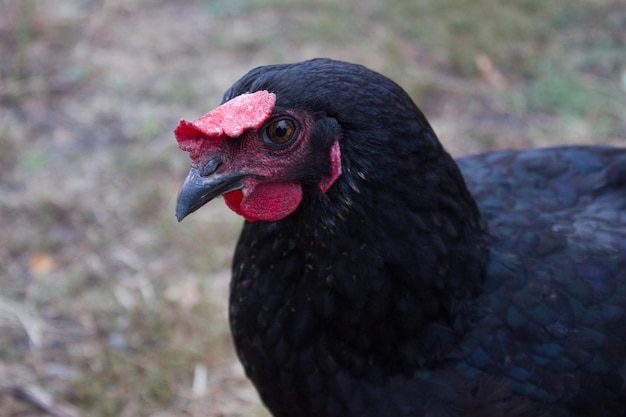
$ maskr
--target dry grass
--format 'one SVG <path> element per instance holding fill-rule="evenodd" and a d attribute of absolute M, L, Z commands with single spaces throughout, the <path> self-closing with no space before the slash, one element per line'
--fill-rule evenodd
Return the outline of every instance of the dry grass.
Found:
<path fill-rule="evenodd" d="M 181 117 L 194 118 L 218 104 L 223 91 L 248 69 L 258 65 L 324 56 L 359 62 L 386 73 L 403 85 L 423 108 L 446 145 L 456 155 L 499 148 L 574 143 L 626 144 L 626 15 L 618 1 L 523 1 L 513 8 L 494 0 L 477 0 L 469 10 L 461 1 L 390 2 L 360 1 L 306 3 L 294 0 L 190 0 L 178 2 L 143 0 L 37 2 L 33 0 L 0 0 L 0 285 L 0 408 L 6 416 L 35 416 L 47 411 L 59 416 L 267 416 L 235 359 L 227 327 L 226 305 L 230 258 L 241 221 L 219 203 L 211 204 L 180 225 L 173 217 L 175 195 L 189 163 L 185 154 L 177 150 L 171 131 Z"/>

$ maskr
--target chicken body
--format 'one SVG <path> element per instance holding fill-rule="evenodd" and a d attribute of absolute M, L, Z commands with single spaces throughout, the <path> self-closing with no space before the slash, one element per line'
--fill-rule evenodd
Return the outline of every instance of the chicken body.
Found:
<path fill-rule="evenodd" d="M 182 122 L 176 132 L 181 148 L 192 152 L 192 171 L 180 190 L 177 214 L 180 219 L 222 193 L 228 205 L 247 219 L 234 256 L 229 318 L 237 352 L 246 371 L 275 417 L 424 416 L 625 416 L 626 405 L 626 149 L 598 147 L 571 147 L 490 153 L 454 161 L 442 147 L 426 119 L 402 89 L 383 76 L 358 65 L 321 59 L 289 65 L 260 67 L 249 72 L 224 94 L 224 105 L 195 122 Z"/>

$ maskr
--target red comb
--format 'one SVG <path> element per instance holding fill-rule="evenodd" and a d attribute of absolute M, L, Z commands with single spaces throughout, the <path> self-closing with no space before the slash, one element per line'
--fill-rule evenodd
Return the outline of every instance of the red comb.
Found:
<path fill-rule="evenodd" d="M 259 128 L 268 118 L 272 113 L 276 100 L 275 94 L 263 90 L 252 93 L 245 93 L 230 100 L 191 122 L 181 120 L 174 133 L 181 149 L 189 152 L 193 161 L 201 156 L 204 151 L 211 147 L 213 141 L 207 139 L 221 139 L 225 137 L 237 138 L 246 130 Z"/>

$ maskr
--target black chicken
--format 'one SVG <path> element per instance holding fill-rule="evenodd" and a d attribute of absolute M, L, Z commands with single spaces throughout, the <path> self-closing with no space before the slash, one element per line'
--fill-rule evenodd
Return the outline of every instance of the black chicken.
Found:
<path fill-rule="evenodd" d="M 182 121 L 175 131 L 180 147 L 191 154 L 192 168 L 180 191 L 176 213 L 179 220 L 221 194 L 230 208 L 247 219 L 236 248 L 230 299 L 230 323 L 239 358 L 268 408 L 276 417 L 465 416 L 625 416 L 626 410 L 626 149 L 603 147 L 573 147 L 497 152 L 455 160 L 444 150 L 422 113 L 400 87 L 386 77 L 358 65 L 324 59 L 255 68 L 226 91 L 223 105 L 193 122 Z"/>

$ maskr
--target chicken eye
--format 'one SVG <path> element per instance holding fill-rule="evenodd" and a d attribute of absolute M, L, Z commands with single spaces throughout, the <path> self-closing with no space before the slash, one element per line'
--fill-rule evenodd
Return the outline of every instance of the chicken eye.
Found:
<path fill-rule="evenodd" d="M 294 135 L 296 128 L 295 124 L 292 120 L 288 119 L 279 119 L 270 123 L 265 129 L 264 135 L 267 142 L 274 144 L 284 144 L 291 140 Z"/>

